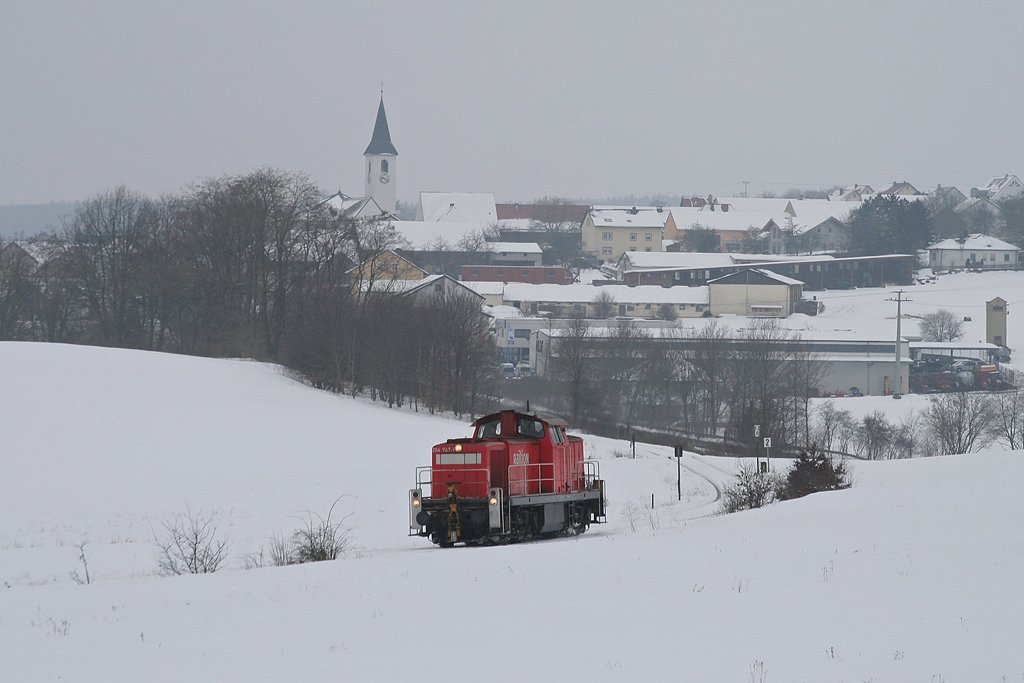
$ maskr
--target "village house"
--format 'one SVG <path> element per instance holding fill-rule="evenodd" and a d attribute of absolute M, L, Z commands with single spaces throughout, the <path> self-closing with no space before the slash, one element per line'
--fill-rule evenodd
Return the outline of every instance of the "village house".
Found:
<path fill-rule="evenodd" d="M 753 268 L 748 268 L 743 270 L 710 280 L 706 283 L 709 291 L 709 307 L 713 315 L 729 314 L 760 317 L 775 317 L 784 318 L 798 311 L 803 294 L 803 282 L 768 270 Z"/>
<path fill-rule="evenodd" d="M 964 268 L 973 269 L 1018 269 L 1021 264 L 1020 254 L 1022 249 L 999 239 L 983 234 L 973 234 L 963 237 L 945 239 L 928 247 L 928 265 L 934 270 L 948 270 Z"/>
<path fill-rule="evenodd" d="M 581 232 L 583 253 L 598 260 L 599 263 L 614 263 L 622 254 L 630 251 L 643 252 L 660 252 L 666 229 L 675 230 L 674 226 L 665 225 L 671 220 L 671 213 L 662 207 L 649 208 L 625 207 L 592 207 L 588 212 L 582 224 Z"/>
<path fill-rule="evenodd" d="M 991 179 L 989 183 L 983 188 L 972 188 L 971 193 L 971 198 L 985 198 L 997 203 L 1004 200 L 1019 196 L 1024 193 L 1024 184 L 1016 175 L 1006 174 L 1004 176 Z"/>

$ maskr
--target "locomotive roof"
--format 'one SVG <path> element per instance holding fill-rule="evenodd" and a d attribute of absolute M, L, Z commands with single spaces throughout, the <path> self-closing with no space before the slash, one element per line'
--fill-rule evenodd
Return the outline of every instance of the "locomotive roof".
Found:
<path fill-rule="evenodd" d="M 529 412 L 512 409 L 506 409 L 483 416 L 475 421 L 474 426 L 492 420 L 498 417 L 503 413 L 510 412 L 527 417 L 538 419 L 550 425 L 563 427 L 567 427 L 566 421 L 560 417 L 552 414 L 534 411 Z"/>

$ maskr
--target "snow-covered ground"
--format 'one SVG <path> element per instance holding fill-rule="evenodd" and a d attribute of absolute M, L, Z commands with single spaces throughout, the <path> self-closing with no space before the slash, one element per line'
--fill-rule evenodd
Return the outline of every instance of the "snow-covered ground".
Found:
<path fill-rule="evenodd" d="M 609 523 L 576 538 L 500 547 L 442 550 L 406 534 L 406 492 L 434 442 L 468 433 L 467 423 L 327 394 L 302 386 L 271 365 L 85 347 L 0 342 L 0 679 L 13 681 L 348 680 L 365 681 L 682 680 L 705 681 L 996 681 L 1024 679 L 1024 653 L 1016 644 L 1024 628 L 1024 535 L 1016 524 L 1024 509 L 1016 483 L 1024 479 L 1023 454 L 998 453 L 880 463 L 853 463 L 856 487 L 727 517 L 711 515 L 736 463 L 690 455 L 683 458 L 683 500 L 676 501 L 676 466 L 669 449 L 639 444 L 635 460 L 624 442 L 585 436 L 588 454 L 598 458 L 609 489 Z M 231 566 L 216 575 L 157 577 L 153 538 L 166 518 L 187 508 L 215 514 L 231 544 Z M 244 557 L 297 526 L 308 511 L 322 514 L 339 495 L 357 547 L 343 560 L 313 565 L 243 570 Z M 92 584 L 74 582 L 81 542 L 85 542 Z"/>
<path fill-rule="evenodd" d="M 941 309 L 946 309 L 969 321 L 964 322 L 964 343 L 985 342 L 985 303 L 998 296 L 1008 301 L 1007 338 L 1011 349 L 1019 348 L 1024 357 L 1024 315 L 1014 315 L 1017 305 L 1024 302 L 1024 271 L 999 271 L 984 273 L 956 273 L 939 275 L 934 282 L 903 287 L 867 288 L 805 293 L 807 297 L 815 296 L 825 304 L 824 312 L 817 316 L 793 315 L 784 324 L 798 329 L 852 331 L 859 334 L 888 338 L 895 337 L 896 302 L 890 300 L 900 288 L 910 301 L 902 305 L 903 321 L 902 332 L 906 335 L 917 335 L 919 316 Z"/>

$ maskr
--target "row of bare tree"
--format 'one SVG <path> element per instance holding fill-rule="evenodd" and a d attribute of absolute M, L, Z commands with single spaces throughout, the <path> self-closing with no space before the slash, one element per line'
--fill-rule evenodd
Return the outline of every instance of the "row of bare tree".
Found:
<path fill-rule="evenodd" d="M 929 455 L 973 453 L 996 442 L 1011 450 L 1024 450 L 1024 390 L 1015 390 L 990 395 L 982 392 L 960 392 L 936 395 L 926 410 L 906 415 L 897 421 L 890 420 L 883 410 L 875 410 L 857 421 L 848 410 L 839 410 L 832 401 L 826 401 L 815 409 L 810 438 L 824 449 L 851 453 L 868 460 L 898 459 Z"/>
<path fill-rule="evenodd" d="M 395 275 L 375 266 L 357 267 L 361 263 L 375 264 L 384 252 L 398 245 L 398 237 L 387 222 L 348 219 L 328 205 L 305 175 L 264 168 L 242 176 L 204 180 L 175 196 L 152 199 L 121 186 L 82 203 L 61 232 L 18 244 L 0 244 L 0 339 L 80 343 L 224 357 L 242 356 L 279 362 L 304 372 L 319 385 L 337 390 L 365 390 L 395 405 L 413 399 L 432 409 L 471 410 L 495 370 L 493 347 L 477 298 L 447 294 L 426 300 L 404 297 L 377 284 Z"/>
<path fill-rule="evenodd" d="M 683 336 L 678 330 L 651 332 L 630 321 L 615 322 L 606 334 L 599 334 L 583 319 L 573 319 L 552 348 L 550 381 L 519 385 L 522 389 L 572 418 L 572 424 L 605 430 L 611 425 L 665 429 L 752 442 L 753 425 L 757 424 L 780 445 L 801 446 L 809 442 L 810 421 L 809 400 L 825 368 L 812 354 L 800 349 L 798 336 L 771 320 L 760 321 L 737 335 L 712 319 L 692 336 Z M 673 336 L 654 339 L 653 334 Z"/>

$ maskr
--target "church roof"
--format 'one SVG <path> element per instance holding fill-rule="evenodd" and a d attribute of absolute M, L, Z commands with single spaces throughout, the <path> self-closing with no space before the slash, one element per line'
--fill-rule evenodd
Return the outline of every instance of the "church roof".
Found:
<path fill-rule="evenodd" d="M 387 119 L 382 96 L 381 98 L 371 140 L 363 155 L 399 155 L 391 140 Z"/>

